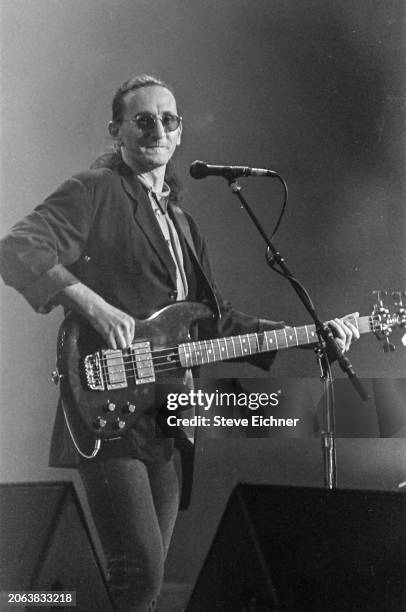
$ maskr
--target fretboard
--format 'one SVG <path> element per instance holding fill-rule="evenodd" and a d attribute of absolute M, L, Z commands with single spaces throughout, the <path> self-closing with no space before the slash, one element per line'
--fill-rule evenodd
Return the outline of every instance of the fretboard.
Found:
<path fill-rule="evenodd" d="M 318 341 L 315 325 L 305 325 L 298 327 L 288 327 L 257 333 L 246 334 L 186 343 L 179 345 L 179 357 L 182 367 L 192 367 L 215 362 L 223 361 L 246 356 L 313 344 Z M 360 334 L 371 332 L 371 320 L 369 316 L 364 317 L 348 317 L 349 321 L 358 328 Z"/>

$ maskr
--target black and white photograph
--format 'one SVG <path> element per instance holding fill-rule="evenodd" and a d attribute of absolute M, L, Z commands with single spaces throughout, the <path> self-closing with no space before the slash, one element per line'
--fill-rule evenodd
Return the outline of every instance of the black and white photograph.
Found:
<path fill-rule="evenodd" d="M 0 238 L 0 612 L 58 609 L 85 612 L 398 612 L 406 607 L 406 6 L 399 0 L 0 0 L 1 181 Z"/>

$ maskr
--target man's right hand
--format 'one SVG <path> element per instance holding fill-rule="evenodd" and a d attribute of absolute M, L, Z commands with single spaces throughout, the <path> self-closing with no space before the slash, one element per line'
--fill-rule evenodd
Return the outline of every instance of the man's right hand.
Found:
<path fill-rule="evenodd" d="M 135 322 L 134 318 L 117 308 L 111 305 L 100 296 L 82 283 L 78 282 L 62 290 L 56 297 L 55 302 L 60 304 L 81 314 L 86 317 L 95 329 L 103 338 L 111 349 L 121 349 L 129 347 L 133 341 L 135 329 Z"/>

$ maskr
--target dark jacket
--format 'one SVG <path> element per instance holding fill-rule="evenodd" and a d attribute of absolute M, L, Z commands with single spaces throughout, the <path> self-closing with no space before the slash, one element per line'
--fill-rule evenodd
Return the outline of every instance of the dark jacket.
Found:
<path fill-rule="evenodd" d="M 54 307 L 53 299 L 65 287 L 80 281 L 92 289 L 110 303 L 137 318 L 146 318 L 162 307 L 176 300 L 175 265 L 150 205 L 145 189 L 125 164 L 121 163 L 116 169 L 105 168 L 87 171 L 76 175 L 64 183 L 28 216 L 14 226 L 8 235 L 0 242 L 0 271 L 6 283 L 16 288 L 38 312 L 47 313 Z M 280 325 L 254 318 L 234 310 L 228 303 L 224 302 L 213 281 L 205 245 L 190 215 L 183 213 L 191 233 L 187 237 L 179 223 L 179 209 L 172 209 L 172 216 L 178 230 L 184 255 L 184 263 L 189 286 L 188 299 L 206 302 L 218 309 L 220 315 L 212 335 L 222 336 L 260 331 Z M 154 423 L 146 422 L 121 441 L 103 444 L 100 456 L 123 454 L 153 461 L 164 461 L 171 451 L 170 441 L 154 439 Z M 79 456 L 74 450 L 59 407 L 53 438 L 50 463 L 59 467 L 78 464 Z M 265 369 L 270 367 L 274 355 L 270 354 L 252 360 Z M 87 450 L 92 446 L 92 440 L 84 430 L 81 441 Z M 191 239 L 194 249 L 188 246 Z"/>

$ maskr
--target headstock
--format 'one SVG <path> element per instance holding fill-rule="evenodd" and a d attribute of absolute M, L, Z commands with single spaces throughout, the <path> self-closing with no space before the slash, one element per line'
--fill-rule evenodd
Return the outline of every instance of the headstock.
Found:
<path fill-rule="evenodd" d="M 389 292 L 381 290 L 377 290 L 372 292 L 376 297 L 376 303 L 374 304 L 371 316 L 371 327 L 376 337 L 380 340 L 384 340 L 383 351 L 388 352 L 395 351 L 395 345 L 388 340 L 393 330 L 393 326 L 399 326 L 406 329 L 406 309 L 403 303 L 403 299 L 406 295 L 406 291 L 393 291 L 392 296 L 394 302 L 395 312 L 391 314 L 389 310 L 384 303 L 384 299 Z"/>

